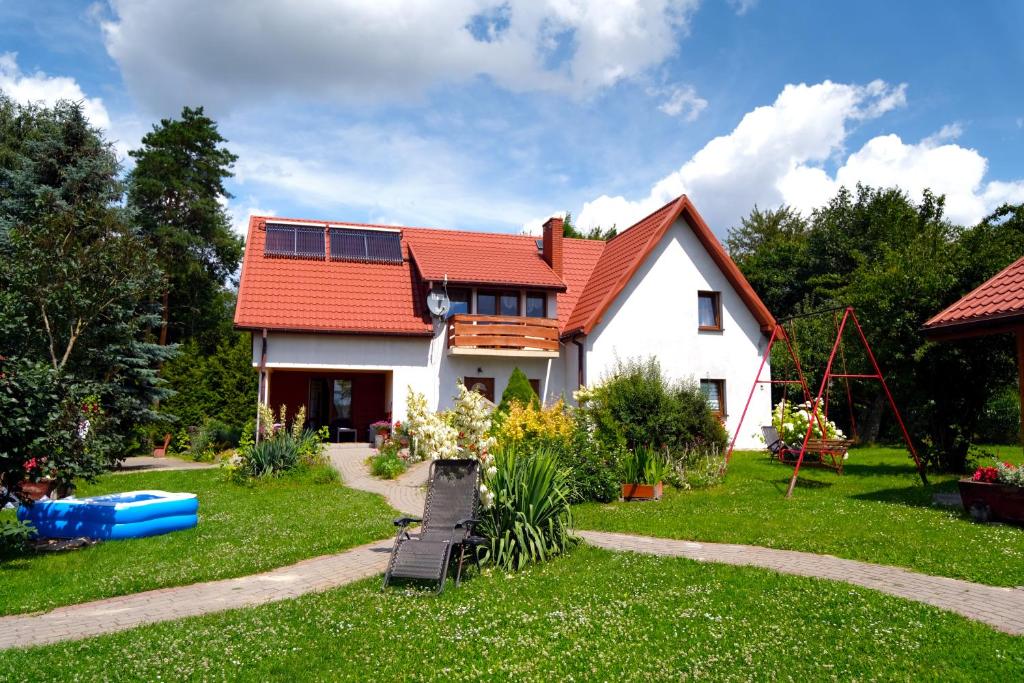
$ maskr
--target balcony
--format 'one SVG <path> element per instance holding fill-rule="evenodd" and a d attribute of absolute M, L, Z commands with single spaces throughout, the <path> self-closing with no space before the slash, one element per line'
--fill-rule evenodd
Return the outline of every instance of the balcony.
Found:
<path fill-rule="evenodd" d="M 461 355 L 554 358 L 559 356 L 559 333 L 557 320 L 545 318 L 458 314 L 449 318 L 448 351 L 449 355 Z"/>

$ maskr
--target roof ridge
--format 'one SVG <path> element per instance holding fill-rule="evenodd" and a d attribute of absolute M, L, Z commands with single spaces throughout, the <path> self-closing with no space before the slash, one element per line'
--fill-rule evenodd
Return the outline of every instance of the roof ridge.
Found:
<path fill-rule="evenodd" d="M 996 273 L 930 318 L 921 326 L 925 328 L 933 325 L 935 321 L 965 301 L 969 299 L 1019 264 L 1024 263 L 1024 256 L 1021 256 Z M 956 321 L 949 321 L 943 324 L 949 324 Z M 985 316 L 978 316 L 979 318 Z"/>

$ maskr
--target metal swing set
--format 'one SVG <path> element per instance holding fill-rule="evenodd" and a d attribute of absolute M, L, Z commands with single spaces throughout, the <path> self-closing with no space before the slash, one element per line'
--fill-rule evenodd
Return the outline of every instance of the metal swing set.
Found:
<path fill-rule="evenodd" d="M 812 399 L 794 344 L 795 330 L 792 339 L 781 321 L 776 322 L 747 400 L 729 446 L 724 467 L 728 466 L 739 434 L 758 385 L 783 385 L 782 406 L 787 400 L 790 385 L 798 385 L 802 392 L 804 402 L 810 405 L 811 418 L 799 450 L 781 443 L 778 456 L 781 461 L 794 463 L 793 472 L 785 497 L 791 498 L 796 485 L 800 469 L 809 452 L 821 459 L 821 455 L 836 456 L 837 450 L 812 439 L 816 421 L 822 438 L 826 435 L 825 423 L 828 418 L 829 390 L 832 379 L 843 379 L 846 386 L 847 403 L 850 409 L 851 430 L 856 439 L 856 424 L 854 420 L 850 380 L 872 380 L 880 383 L 897 422 L 907 447 L 914 460 L 923 484 L 928 484 L 925 468 L 916 451 L 898 409 L 853 308 L 849 306 L 845 308 L 826 309 L 786 319 L 792 323 L 797 318 L 833 312 L 836 320 L 836 337 L 829 356 L 817 395 Z M 847 371 L 843 337 L 849 326 L 855 329 L 873 372 L 867 373 L 851 373 Z M 795 370 L 796 378 L 780 379 L 761 379 L 770 358 L 773 346 L 778 342 L 784 343 Z M 833 370 L 838 356 L 841 366 L 841 371 Z M 841 310 L 843 314 L 840 321 L 837 313 Z M 844 447 L 840 459 L 846 455 Z"/>

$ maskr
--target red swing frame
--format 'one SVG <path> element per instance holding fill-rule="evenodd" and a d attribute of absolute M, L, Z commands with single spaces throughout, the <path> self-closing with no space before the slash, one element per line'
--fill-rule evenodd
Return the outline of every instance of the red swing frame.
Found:
<path fill-rule="evenodd" d="M 847 306 L 837 329 L 836 339 L 833 345 L 818 393 L 811 406 L 822 404 L 822 411 L 814 410 L 820 429 L 824 433 L 824 421 L 827 417 L 827 404 L 821 401 L 832 378 L 874 380 L 879 381 L 899 426 L 907 447 L 913 458 L 923 484 L 928 485 L 925 469 L 914 447 L 896 404 L 852 306 Z M 754 394 L 759 384 L 800 384 L 806 400 L 810 400 L 809 390 L 798 358 L 794 350 L 788 334 L 780 323 L 776 323 L 747 400 L 727 452 L 725 466 L 727 467 Z M 846 372 L 844 355 L 844 372 L 833 372 L 833 365 L 837 355 L 840 351 L 844 333 L 851 320 L 874 372 L 870 374 L 853 374 Z M 771 380 L 761 379 L 775 343 L 780 340 L 785 343 L 796 368 L 798 379 Z M 809 422 L 785 497 L 791 499 L 813 430 L 813 424 Z"/>

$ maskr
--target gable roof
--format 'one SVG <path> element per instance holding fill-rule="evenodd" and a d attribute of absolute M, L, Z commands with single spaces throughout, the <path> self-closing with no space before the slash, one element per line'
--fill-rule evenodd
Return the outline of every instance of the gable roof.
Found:
<path fill-rule="evenodd" d="M 974 329 L 1007 324 L 1024 318 L 1024 256 L 1008 266 L 957 301 L 924 323 L 925 331 L 935 334 L 965 332 Z"/>
<path fill-rule="evenodd" d="M 255 217 L 250 219 L 234 320 L 235 328 L 407 335 L 433 335 L 432 323 L 420 304 L 416 277 L 408 260 L 407 248 L 403 245 L 403 262 L 399 264 L 382 264 L 342 261 L 265 257 L 264 252 L 266 223 L 280 221 L 326 226 L 324 221 Z"/>
<path fill-rule="evenodd" d="M 739 295 L 764 331 L 769 331 L 775 326 L 775 319 L 701 217 L 686 195 L 682 195 L 642 219 L 607 242 L 580 298 L 563 328 L 563 335 L 590 332 L 645 260 L 655 248 L 661 238 L 678 218 L 683 217 L 713 260 Z"/>
<path fill-rule="evenodd" d="M 449 283 L 476 284 L 566 290 L 566 284 L 551 268 L 542 256 L 536 245 L 536 237 L 519 235 L 418 228 L 403 228 L 403 239 L 408 245 L 417 269 L 424 280 L 440 282 L 447 278 Z"/>

